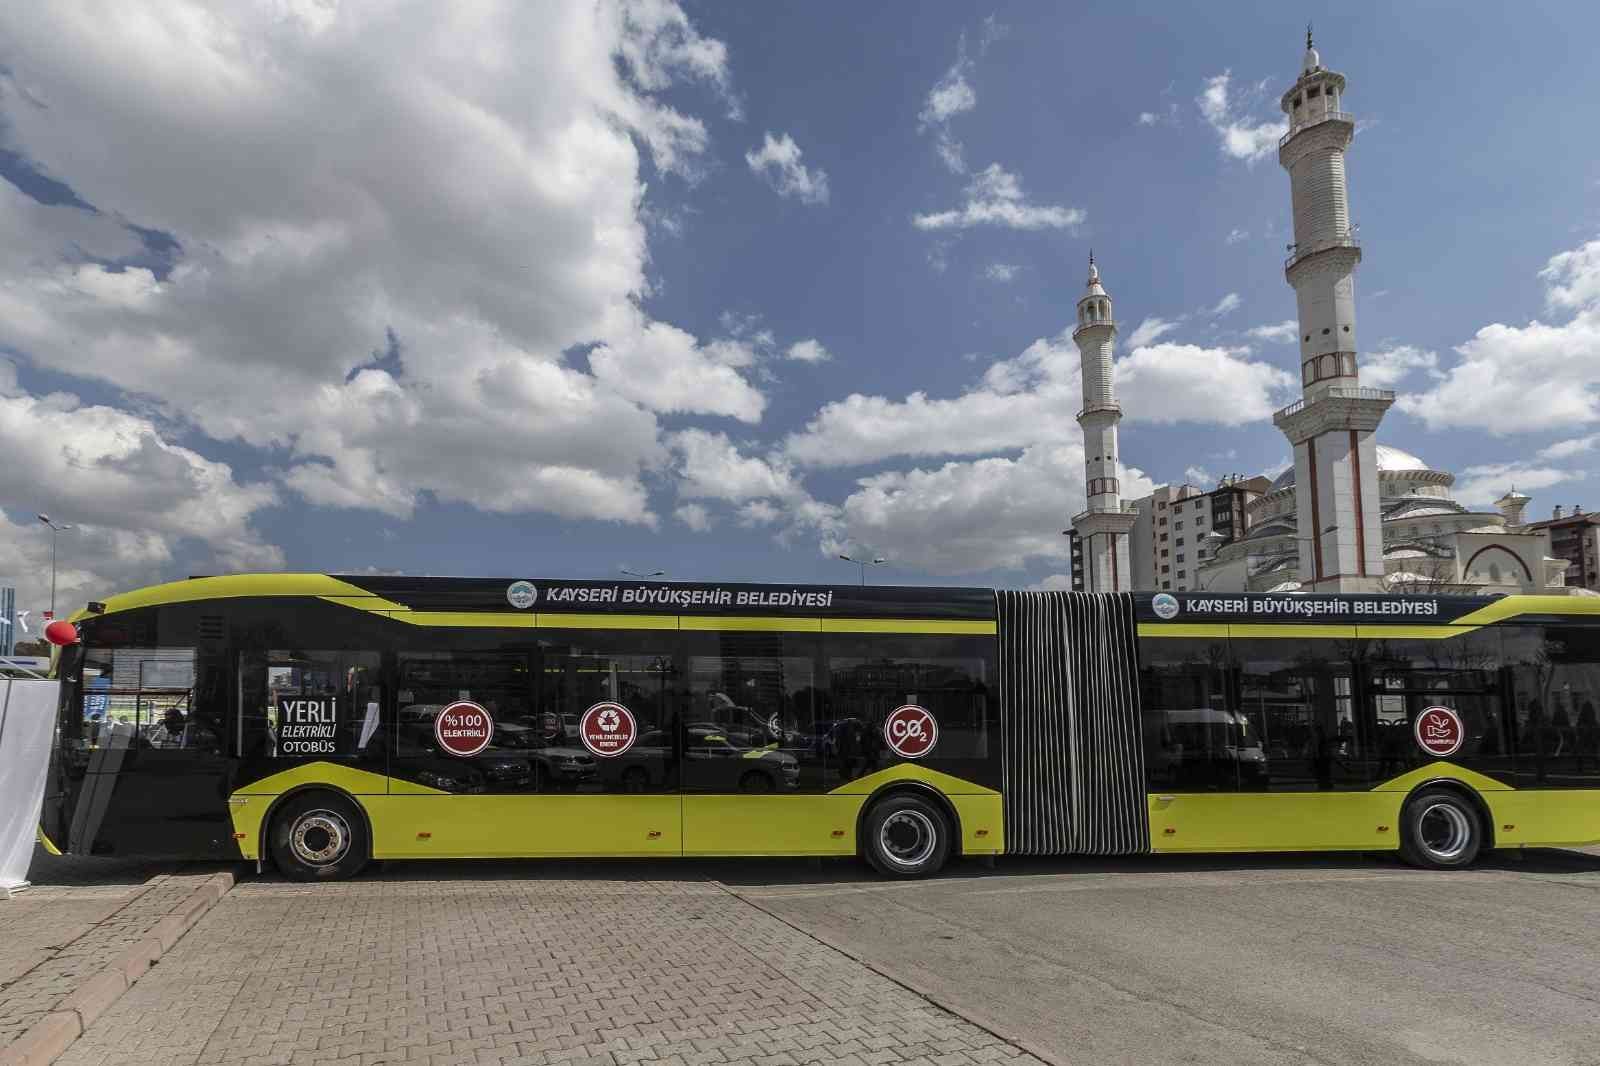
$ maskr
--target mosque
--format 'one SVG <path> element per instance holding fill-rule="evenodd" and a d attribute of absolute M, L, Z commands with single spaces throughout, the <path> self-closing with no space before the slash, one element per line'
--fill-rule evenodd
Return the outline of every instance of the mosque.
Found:
<path fill-rule="evenodd" d="M 1393 391 L 1360 386 L 1353 275 L 1363 253 L 1350 221 L 1344 156 L 1354 135 L 1355 117 L 1341 108 L 1347 79 L 1324 66 L 1309 34 L 1300 76 L 1280 100 L 1290 125 L 1279 146 L 1279 160 L 1290 176 L 1295 242 L 1285 263 L 1285 278 L 1296 294 L 1303 397 L 1273 415 L 1294 450 L 1294 463 L 1245 505 L 1244 535 L 1230 538 L 1214 530 L 1199 539 L 1193 579 L 1176 585 L 1158 575 L 1152 587 L 1231 592 L 1455 593 L 1566 592 L 1567 561 L 1550 557 L 1545 533 L 1523 524 L 1527 496 L 1510 489 L 1491 512 L 1474 512 L 1451 497 L 1454 476 L 1375 438 L 1381 420 L 1394 401 Z M 1071 520 L 1082 590 L 1125 591 L 1135 588 L 1128 535 L 1140 517 L 1134 504 L 1120 497 L 1117 427 L 1122 414 L 1113 389 L 1112 352 L 1116 331 L 1112 301 L 1092 258 L 1073 336 L 1082 356 L 1083 409 L 1078 416 L 1085 438 L 1086 509 Z"/>

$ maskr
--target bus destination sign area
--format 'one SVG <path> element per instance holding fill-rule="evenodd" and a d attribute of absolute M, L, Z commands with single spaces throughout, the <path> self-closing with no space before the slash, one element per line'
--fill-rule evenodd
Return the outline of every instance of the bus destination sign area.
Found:
<path fill-rule="evenodd" d="M 338 579 L 413 610 L 523 612 L 562 614 L 785 615 L 791 616 L 935 618 L 992 620 L 995 616 L 994 595 L 991 589 L 887 586 L 772 584 L 680 581 L 549 580 L 519 577 L 442 579 L 389 575 L 341 575 Z"/>
<path fill-rule="evenodd" d="M 1203 593 L 1164 593 L 1136 595 L 1137 616 L 1140 622 L 1201 623 L 1227 622 L 1280 624 L 1285 623 L 1373 625 L 1377 624 L 1447 625 L 1495 602 L 1494 597 L 1444 596 Z"/>

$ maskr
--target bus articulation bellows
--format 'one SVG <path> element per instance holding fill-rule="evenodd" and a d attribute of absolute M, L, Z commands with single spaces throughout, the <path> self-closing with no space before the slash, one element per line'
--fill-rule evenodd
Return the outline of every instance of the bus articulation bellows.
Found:
<path fill-rule="evenodd" d="M 1465 867 L 1484 849 L 1600 842 L 1600 598 L 1033 593 L 966 588 L 807 587 L 730 584 L 258 574 L 192 579 L 116 595 L 75 616 L 82 642 L 62 649 L 60 718 L 41 832 L 67 851 L 271 860 L 290 878 L 350 877 L 372 858 L 862 855 L 888 877 L 927 876 L 954 856 L 1393 849 L 1422 867 Z"/>

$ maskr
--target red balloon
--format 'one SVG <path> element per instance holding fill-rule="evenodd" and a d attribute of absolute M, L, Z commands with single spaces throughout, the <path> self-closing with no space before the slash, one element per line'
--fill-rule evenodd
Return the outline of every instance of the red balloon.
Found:
<path fill-rule="evenodd" d="M 74 644 L 79 641 L 79 635 L 74 625 L 66 620 L 57 620 L 51 622 L 45 629 L 44 633 L 46 640 L 55 645 L 62 646 Z"/>

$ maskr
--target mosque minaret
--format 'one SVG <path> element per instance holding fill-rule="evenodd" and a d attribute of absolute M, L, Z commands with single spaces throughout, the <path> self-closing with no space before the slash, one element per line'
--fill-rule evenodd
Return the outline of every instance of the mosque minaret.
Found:
<path fill-rule="evenodd" d="M 1275 414 L 1274 421 L 1294 449 L 1299 573 L 1306 592 L 1375 592 L 1383 589 L 1384 566 L 1375 433 L 1394 397 L 1391 391 L 1359 387 L 1353 273 L 1362 256 L 1349 216 L 1345 155 L 1354 133 L 1354 117 L 1340 108 L 1345 76 L 1323 67 L 1309 32 L 1300 78 L 1280 99 L 1290 127 L 1280 144 L 1279 159 L 1291 178 L 1294 240 L 1286 267 L 1286 280 L 1296 291 L 1303 398 Z"/>
<path fill-rule="evenodd" d="M 1118 474 L 1118 427 L 1122 411 L 1115 397 L 1112 359 L 1116 329 L 1111 298 L 1102 284 L 1091 251 L 1086 291 L 1077 306 L 1077 324 L 1072 336 L 1080 351 L 1083 406 L 1077 417 L 1084 437 L 1087 510 L 1072 518 L 1072 527 L 1082 547 L 1083 592 L 1115 592 L 1133 589 L 1129 552 L 1129 535 L 1138 515 L 1123 509 Z"/>

